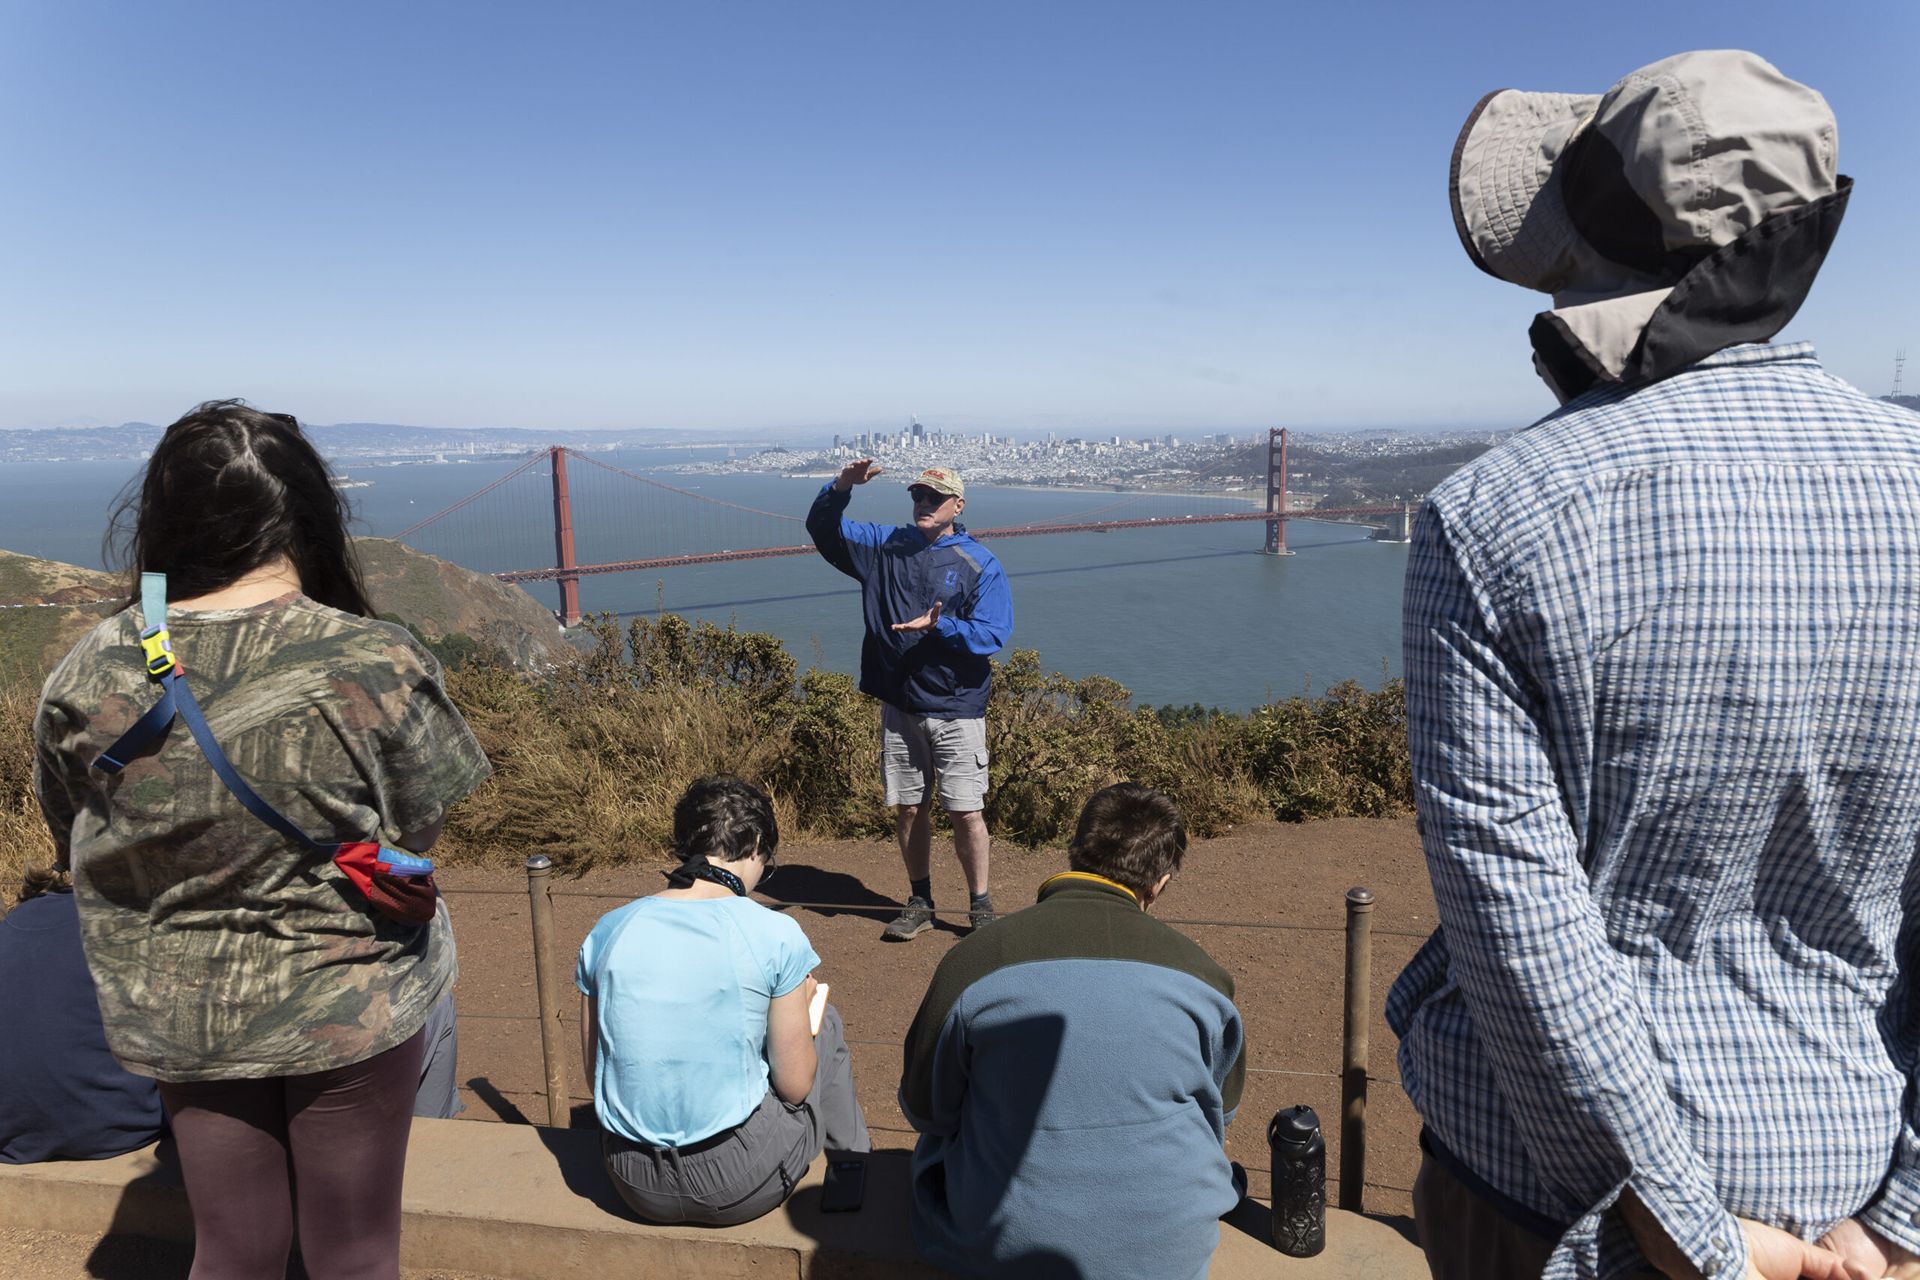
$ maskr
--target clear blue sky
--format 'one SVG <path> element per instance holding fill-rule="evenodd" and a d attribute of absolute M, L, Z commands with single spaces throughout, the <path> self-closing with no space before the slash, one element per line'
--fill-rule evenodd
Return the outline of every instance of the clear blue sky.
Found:
<path fill-rule="evenodd" d="M 235 394 L 312 421 L 727 430 L 927 423 L 966 429 L 1522 424 L 1550 405 L 1529 367 L 1525 331 L 1540 298 L 1481 275 L 1459 250 L 1444 196 L 1449 148 L 1475 99 L 1496 86 L 1598 92 L 1630 69 L 1684 48 L 1747 46 L 1826 94 L 1839 118 L 1841 165 L 1859 184 L 1832 258 L 1788 338 L 1812 338 L 1835 373 L 1884 395 L 1900 346 L 1914 354 L 1906 386 L 1920 385 L 1920 3 L 1331 4 L 966 2 L 575 4 L 0 1 L 0 427 L 170 419 L 201 398 Z"/>

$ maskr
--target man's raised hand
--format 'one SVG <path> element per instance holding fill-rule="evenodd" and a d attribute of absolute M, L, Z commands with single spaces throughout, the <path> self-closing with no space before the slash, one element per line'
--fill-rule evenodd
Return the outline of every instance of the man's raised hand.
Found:
<path fill-rule="evenodd" d="M 925 631 L 933 628 L 941 615 L 943 608 L 942 602 L 936 601 L 927 613 L 909 621 L 891 625 L 891 631 L 906 633 Z"/>
<path fill-rule="evenodd" d="M 882 474 L 882 468 L 874 465 L 874 459 L 868 458 L 851 462 L 844 467 L 834 481 L 834 487 L 841 492 L 847 492 L 855 485 L 863 484 L 872 478 Z"/>

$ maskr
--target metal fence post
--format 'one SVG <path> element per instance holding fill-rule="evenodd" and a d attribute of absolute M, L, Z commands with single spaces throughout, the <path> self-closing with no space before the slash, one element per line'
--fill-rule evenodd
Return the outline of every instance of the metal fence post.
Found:
<path fill-rule="evenodd" d="M 550 879 L 553 864 L 545 854 L 536 854 L 526 860 L 535 970 L 549 1126 L 567 1127 L 570 1116 L 560 1014 L 553 986 L 554 969 L 551 952 L 553 930 Z"/>
<path fill-rule="evenodd" d="M 1354 887 L 1346 893 L 1346 939 L 1340 1156 L 1339 1163 L 1339 1208 L 1362 1213 L 1365 1182 L 1369 1007 L 1371 988 L 1371 914 L 1375 896 L 1365 887 Z"/>

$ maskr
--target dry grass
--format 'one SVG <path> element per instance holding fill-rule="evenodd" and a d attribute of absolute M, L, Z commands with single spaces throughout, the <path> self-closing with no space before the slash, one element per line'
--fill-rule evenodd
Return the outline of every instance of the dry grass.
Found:
<path fill-rule="evenodd" d="M 806 827 L 798 806 L 777 781 L 792 744 L 781 726 L 762 723 L 734 691 L 710 686 L 676 687 L 619 683 L 602 686 L 570 681 L 536 686 L 497 669 L 477 668 L 455 673 L 449 687 L 495 767 L 494 778 L 454 811 L 436 859 L 447 863 L 516 866 L 532 851 L 545 852 L 567 872 L 657 857 L 670 845 L 672 807 L 693 779 L 718 772 L 734 772 L 769 788 L 783 831 L 798 834 Z"/>
<path fill-rule="evenodd" d="M 492 780 L 453 810 L 436 861 L 518 868 L 532 851 L 545 852 L 565 871 L 665 858 L 674 803 L 693 779 L 720 771 L 739 774 L 770 792 L 784 834 L 796 839 L 886 835 L 892 830 L 876 767 L 879 739 L 876 706 L 844 675 L 814 670 L 800 675 L 775 638 L 668 618 L 637 624 L 624 636 L 606 619 L 594 625 L 601 643 L 582 664 L 535 682 L 481 655 L 448 673 L 448 689 L 496 767 Z M 1291 698 L 1240 716 L 1204 712 L 1168 717 L 1131 706 L 1128 690 L 1101 676 L 1075 681 L 1044 669 L 1033 651 L 1017 651 L 999 666 L 987 718 L 993 769 L 986 816 L 997 837 L 1034 846 L 1061 843 L 1091 791 L 1124 778 L 1146 782 L 1174 796 L 1195 835 L 1215 835 L 1259 814 L 1294 820 L 1403 812 L 1410 798 L 1404 701 L 1398 681 L 1375 693 L 1345 683 L 1319 699 Z M 38 683 L 0 674 L 0 897 L 10 897 L 26 864 L 49 861 L 52 850 L 32 796 L 31 725 Z"/>
<path fill-rule="evenodd" d="M 32 784 L 33 761 L 32 724 L 37 702 L 37 686 L 17 679 L 0 682 L 0 913 L 14 903 L 25 870 L 30 866 L 48 866 L 54 858 L 53 845 L 35 799 Z"/>

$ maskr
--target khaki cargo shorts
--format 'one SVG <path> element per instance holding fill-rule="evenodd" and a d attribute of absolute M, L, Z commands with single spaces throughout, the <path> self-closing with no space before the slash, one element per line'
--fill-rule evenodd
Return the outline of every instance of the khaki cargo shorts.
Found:
<path fill-rule="evenodd" d="M 983 809 L 988 779 L 988 758 L 984 718 L 948 719 L 920 716 L 882 704 L 882 763 L 887 805 L 919 805 L 936 785 L 941 804 L 948 812 L 971 812 Z"/>

